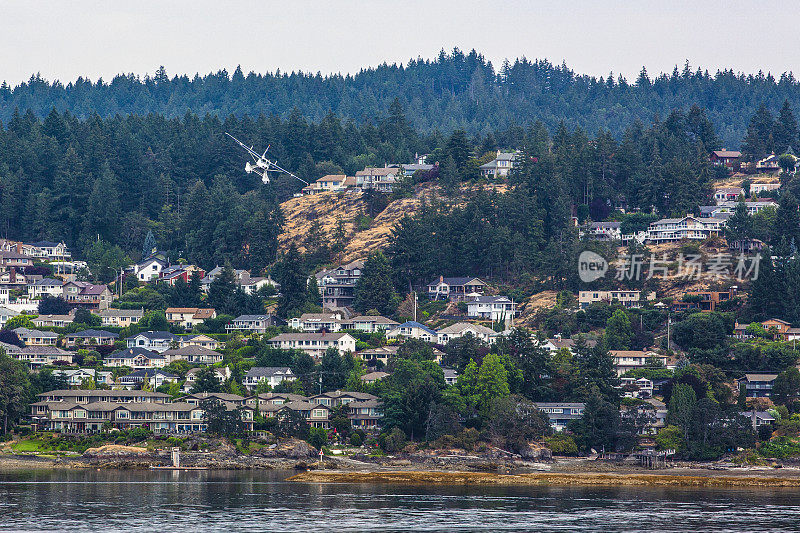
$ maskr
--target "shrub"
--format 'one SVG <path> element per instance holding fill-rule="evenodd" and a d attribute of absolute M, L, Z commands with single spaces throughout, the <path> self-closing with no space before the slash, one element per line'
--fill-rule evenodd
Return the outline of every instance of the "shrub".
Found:
<path fill-rule="evenodd" d="M 577 456 L 578 452 L 578 447 L 573 437 L 562 433 L 559 433 L 551 437 L 545 439 L 546 444 L 551 451 L 553 455 L 568 456 Z"/>
<path fill-rule="evenodd" d="M 384 448 L 387 452 L 394 453 L 403 449 L 406 444 L 407 438 L 404 432 L 399 428 L 395 427 L 385 438 L 384 444 Z"/>
<path fill-rule="evenodd" d="M 363 442 L 363 437 L 358 433 L 353 433 L 350 437 L 350 444 L 353 446 L 358 447 L 362 446 Z"/>
<path fill-rule="evenodd" d="M 323 428 L 309 428 L 308 442 L 315 448 L 320 449 L 328 443 L 328 436 L 327 431 Z"/>

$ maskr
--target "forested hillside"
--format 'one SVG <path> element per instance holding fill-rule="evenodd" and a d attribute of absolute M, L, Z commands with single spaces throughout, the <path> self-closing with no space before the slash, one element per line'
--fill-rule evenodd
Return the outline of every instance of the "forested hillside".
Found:
<path fill-rule="evenodd" d="M 9 121 L 15 109 L 31 109 L 42 118 L 54 107 L 84 119 L 96 113 L 105 118 L 114 115 L 159 113 L 171 118 L 183 116 L 188 109 L 199 115 L 276 115 L 287 119 L 295 108 L 305 119 L 320 123 L 330 111 L 346 120 L 377 122 L 396 97 L 404 107 L 412 125 L 421 132 L 448 131 L 458 128 L 482 134 L 514 125 L 528 125 L 539 119 L 551 130 L 561 121 L 593 133 L 602 127 L 618 137 L 636 119 L 648 124 L 656 115 L 665 116 L 673 109 L 694 104 L 704 108 L 726 147 L 737 149 L 745 135 L 748 119 L 762 102 L 775 113 L 786 99 L 796 106 L 800 99 L 800 84 L 790 73 L 754 74 L 692 70 L 689 65 L 651 79 L 644 70 L 635 81 L 612 75 L 598 78 L 576 73 L 564 65 L 555 65 L 545 60 L 532 61 L 524 58 L 497 67 L 474 51 L 466 55 L 457 49 L 449 54 L 443 52 L 434 60 L 413 59 L 405 65 L 383 65 L 348 76 L 295 73 L 246 74 L 239 69 L 231 74 L 224 70 L 191 78 L 185 75 L 170 77 L 162 67 L 152 76 L 119 75 L 110 81 L 78 79 L 49 82 L 37 76 L 18 86 L 0 85 L 0 120 Z"/>

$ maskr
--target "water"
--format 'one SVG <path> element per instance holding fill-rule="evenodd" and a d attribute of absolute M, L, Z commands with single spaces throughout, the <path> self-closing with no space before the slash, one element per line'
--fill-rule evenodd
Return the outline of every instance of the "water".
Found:
<path fill-rule="evenodd" d="M 23 471 L 0 473 L 0 531 L 155 531 L 159 532 L 258 531 L 338 531 L 435 531 L 450 532 L 483 531 L 731 531 L 800 531 L 800 492 L 796 489 L 733 489 L 721 490 L 675 488 L 477 487 L 410 486 L 376 484 L 302 484 L 283 481 L 292 472 L 134 471 Z"/>

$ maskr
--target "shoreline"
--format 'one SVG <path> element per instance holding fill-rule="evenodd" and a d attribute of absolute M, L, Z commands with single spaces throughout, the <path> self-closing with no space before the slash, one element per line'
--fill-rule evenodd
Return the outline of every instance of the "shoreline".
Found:
<path fill-rule="evenodd" d="M 305 483 L 381 483 L 411 485 L 430 484 L 435 485 L 534 486 L 542 485 L 565 486 L 636 486 L 669 487 L 800 487 L 800 473 L 794 471 L 791 476 L 766 476 L 758 472 L 751 475 L 711 473 L 700 475 L 674 473 L 670 474 L 624 473 L 542 473 L 504 474 L 473 472 L 445 471 L 374 471 L 370 472 L 344 471 L 330 471 L 314 470 L 300 473 L 290 477 L 286 481 Z"/>

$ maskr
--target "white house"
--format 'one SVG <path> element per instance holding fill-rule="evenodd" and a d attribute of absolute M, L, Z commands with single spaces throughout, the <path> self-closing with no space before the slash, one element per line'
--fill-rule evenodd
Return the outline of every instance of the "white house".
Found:
<path fill-rule="evenodd" d="M 288 324 L 292 328 L 301 330 L 305 332 L 318 332 L 322 331 L 333 332 L 337 332 L 342 329 L 342 312 L 335 312 L 311 313 L 305 313 L 298 317 L 289 319 Z"/>
<path fill-rule="evenodd" d="M 27 285 L 28 298 L 32 299 L 41 298 L 45 296 L 59 297 L 63 297 L 63 281 L 59 279 L 47 278 L 43 278 Z"/>
<path fill-rule="evenodd" d="M 133 266 L 133 271 L 139 281 L 147 282 L 159 279 L 162 270 L 168 266 L 166 262 L 156 257 L 151 257 Z"/>
<path fill-rule="evenodd" d="M 13 317 L 19 315 L 19 313 L 5 307 L 0 307 L 0 329 L 2 329 L 5 325 L 8 320 Z"/>
<path fill-rule="evenodd" d="M 674 241 L 679 241 L 684 239 L 699 240 L 704 240 L 712 236 L 716 236 L 720 235 L 725 225 L 726 221 L 721 219 L 713 218 L 697 218 L 691 215 L 680 218 L 666 218 L 651 223 L 648 230 L 647 241 L 655 243 Z"/>
<path fill-rule="evenodd" d="M 30 329 L 22 327 L 19 327 L 12 330 L 26 346 L 55 346 L 58 338 L 58 334 L 48 331 L 42 331 Z"/>
<path fill-rule="evenodd" d="M 621 377 L 627 372 L 634 369 L 645 367 L 650 359 L 658 362 L 666 368 L 668 360 L 667 355 L 661 355 L 651 351 L 627 350 L 610 350 L 610 352 L 617 375 Z"/>
<path fill-rule="evenodd" d="M 508 298 L 504 296 L 482 296 L 474 298 L 472 301 L 467 301 L 467 315 L 472 318 L 480 318 L 499 322 L 509 320 L 516 315 L 516 304 Z"/>
<path fill-rule="evenodd" d="M 252 367 L 247 373 L 243 380 L 243 385 L 249 390 L 254 390 L 260 383 L 265 383 L 272 387 L 279 385 L 283 381 L 294 381 L 296 378 L 289 367 Z"/>
<path fill-rule="evenodd" d="M 125 389 L 133 389 L 143 383 L 147 383 L 152 389 L 156 389 L 166 383 L 171 383 L 179 381 L 179 376 L 159 369 L 150 368 L 137 370 L 125 376 L 119 377 L 119 384 Z"/>
<path fill-rule="evenodd" d="M 585 236 L 592 240 L 611 241 L 621 241 L 622 239 L 621 222 L 611 221 L 613 222 L 591 222 L 585 226 L 580 236 Z"/>
<path fill-rule="evenodd" d="M 349 351 L 355 353 L 356 349 L 356 339 L 344 331 L 335 333 L 286 333 L 280 334 L 267 341 L 267 345 L 282 349 L 299 349 L 316 358 L 321 358 L 329 347 L 335 347 L 341 355 Z"/>
<path fill-rule="evenodd" d="M 160 353 L 170 349 L 170 344 L 173 342 L 179 343 L 180 339 L 179 337 L 168 332 L 160 331 L 146 331 L 127 338 L 127 348 L 139 348 L 147 350 L 151 350 Z"/>
<path fill-rule="evenodd" d="M 394 338 L 401 337 L 425 340 L 432 343 L 437 342 L 438 336 L 437 332 L 418 322 L 410 321 L 399 325 L 387 331 L 386 336 L 388 338 Z"/>
<path fill-rule="evenodd" d="M 239 331 L 262 334 L 265 333 L 267 328 L 278 324 L 277 319 L 271 315 L 241 315 L 225 326 L 227 332 Z"/>
<path fill-rule="evenodd" d="M 341 322 L 343 329 L 350 329 L 372 333 L 380 331 L 385 331 L 399 325 L 399 323 L 386 317 L 378 315 L 374 316 L 362 315 L 364 316 L 357 316 Z"/>
<path fill-rule="evenodd" d="M 440 344 L 445 344 L 450 340 L 462 337 L 467 334 L 471 334 L 476 338 L 488 343 L 493 342 L 496 332 L 490 328 L 477 324 L 473 324 L 464 322 L 460 322 L 441 329 L 437 331 L 437 342 Z"/>

